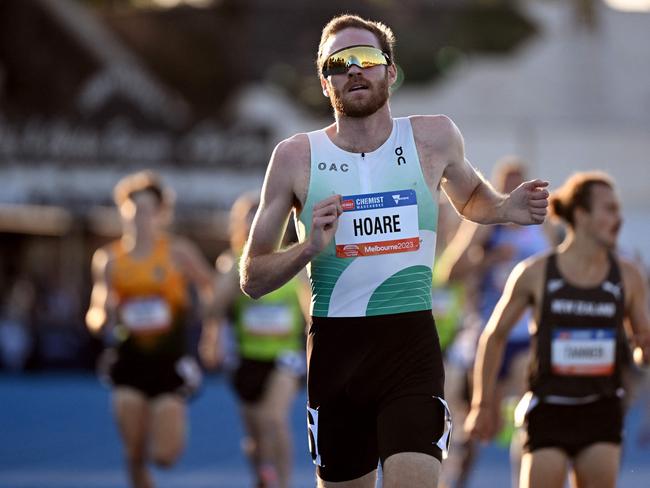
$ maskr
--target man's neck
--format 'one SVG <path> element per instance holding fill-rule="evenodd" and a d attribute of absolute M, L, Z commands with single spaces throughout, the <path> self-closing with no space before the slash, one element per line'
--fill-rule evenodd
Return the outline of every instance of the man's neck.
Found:
<path fill-rule="evenodd" d="M 379 148 L 390 136 L 393 126 L 393 121 L 388 103 L 372 115 L 365 117 L 350 117 L 337 113 L 335 114 L 336 122 L 331 126 L 327 130 L 328 135 L 334 144 L 347 151 L 356 153 L 371 152 Z"/>
<path fill-rule="evenodd" d="M 128 253 L 136 257 L 144 257 L 149 255 L 154 246 L 157 237 L 152 229 L 142 229 L 134 226 L 126 231 L 123 236 L 122 239 L 123 244 Z"/>
<path fill-rule="evenodd" d="M 572 232 L 561 246 L 561 252 L 567 256 L 571 261 L 577 264 L 588 265 L 599 265 L 608 263 L 608 248 L 599 243 L 592 238 L 584 235 L 578 232 Z"/>

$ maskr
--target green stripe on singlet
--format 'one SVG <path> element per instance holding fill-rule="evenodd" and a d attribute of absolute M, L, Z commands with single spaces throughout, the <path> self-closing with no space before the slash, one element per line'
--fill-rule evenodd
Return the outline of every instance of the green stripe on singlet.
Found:
<path fill-rule="evenodd" d="M 431 268 L 421 265 L 406 268 L 393 275 L 381 284 L 373 293 L 369 301 L 366 312 L 366 316 L 382 315 L 422 310 L 431 308 L 431 287 L 432 273 Z"/>
<path fill-rule="evenodd" d="M 312 261 L 311 266 L 312 270 L 311 277 L 318 276 L 317 281 L 312 278 L 313 309 L 312 314 L 316 316 L 328 316 L 329 306 L 332 293 L 338 279 L 346 268 L 354 261 L 354 258 L 350 259 L 342 259 L 335 256 L 323 254 Z"/>

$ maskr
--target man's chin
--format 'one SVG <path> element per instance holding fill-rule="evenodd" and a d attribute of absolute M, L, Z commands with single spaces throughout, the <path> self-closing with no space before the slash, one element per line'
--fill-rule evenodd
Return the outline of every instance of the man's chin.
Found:
<path fill-rule="evenodd" d="M 372 115 L 377 112 L 377 109 L 372 109 L 362 108 L 360 109 L 353 109 L 351 110 L 349 109 L 344 112 L 344 116 L 345 115 L 351 118 L 364 118 Z"/>
<path fill-rule="evenodd" d="M 613 239 L 609 239 L 602 241 L 601 242 L 604 248 L 605 248 L 609 251 L 614 251 L 617 247 L 617 239 L 615 238 Z"/>
<path fill-rule="evenodd" d="M 352 118 L 362 118 L 370 116 L 377 112 L 383 105 L 372 103 L 365 102 L 363 103 L 343 103 L 340 108 L 339 113 Z"/>
<path fill-rule="evenodd" d="M 373 115 L 387 103 L 388 98 L 387 93 L 385 97 L 368 93 L 369 97 L 358 97 L 357 99 L 345 100 L 342 98 L 332 98 L 332 104 L 336 112 L 342 115 L 353 118 L 363 118 Z"/>

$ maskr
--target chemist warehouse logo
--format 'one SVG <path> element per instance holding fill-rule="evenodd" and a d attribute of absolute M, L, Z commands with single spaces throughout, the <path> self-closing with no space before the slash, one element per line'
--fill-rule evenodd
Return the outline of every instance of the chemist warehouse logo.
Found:
<path fill-rule="evenodd" d="M 343 200 L 341 204 L 344 211 L 350 211 L 355 209 L 355 205 L 354 200 L 350 199 L 345 199 L 347 200 Z"/>
<path fill-rule="evenodd" d="M 341 202 L 344 211 L 351 211 L 356 209 L 355 201 L 352 199 L 346 199 Z M 404 196 L 400 194 L 392 194 L 391 196 L 396 206 L 399 206 L 400 202 L 404 201 L 409 202 L 411 197 L 407 196 Z"/>

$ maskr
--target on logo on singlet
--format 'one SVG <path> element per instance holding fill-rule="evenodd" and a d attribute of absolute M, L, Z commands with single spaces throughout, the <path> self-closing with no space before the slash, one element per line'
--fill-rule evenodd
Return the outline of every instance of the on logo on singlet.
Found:
<path fill-rule="evenodd" d="M 415 190 L 399 190 L 397 191 L 346 196 L 342 197 L 343 214 L 339 218 L 337 231 L 335 235 L 336 255 L 341 258 L 416 251 L 420 245 L 417 199 Z"/>

